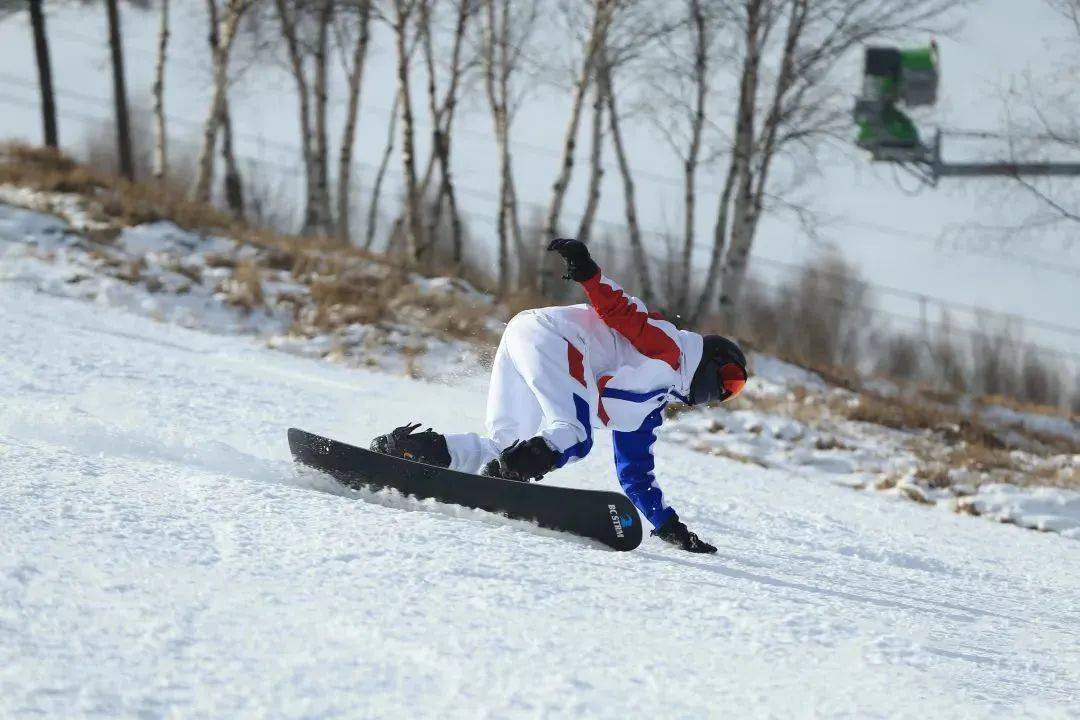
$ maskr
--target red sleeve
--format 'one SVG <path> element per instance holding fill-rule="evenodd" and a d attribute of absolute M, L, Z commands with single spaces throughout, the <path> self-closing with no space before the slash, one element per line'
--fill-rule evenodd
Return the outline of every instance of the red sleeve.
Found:
<path fill-rule="evenodd" d="M 625 337 L 637 351 L 650 358 L 662 360 L 676 370 L 680 367 L 681 350 L 675 340 L 662 329 L 649 322 L 650 315 L 640 302 L 630 298 L 619 286 L 604 278 L 599 271 L 591 278 L 581 283 L 592 306 L 603 321 L 611 328 Z"/>

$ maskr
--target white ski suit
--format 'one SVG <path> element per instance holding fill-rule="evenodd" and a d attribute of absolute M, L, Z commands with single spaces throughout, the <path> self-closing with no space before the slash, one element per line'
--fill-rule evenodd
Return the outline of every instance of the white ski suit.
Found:
<path fill-rule="evenodd" d="M 542 435 L 561 455 L 558 467 L 583 457 L 591 450 L 593 428 L 606 428 L 612 431 L 618 477 L 625 493 L 657 528 L 674 515 L 654 480 L 652 447 L 670 397 L 686 402 L 692 378 L 702 357 L 703 341 L 700 334 L 682 330 L 648 311 L 640 300 L 628 295 L 616 284 L 599 273 L 581 284 L 591 304 L 541 308 L 518 313 L 506 327 L 494 360 L 488 396 L 486 438 L 473 433 L 446 436 L 453 469 L 474 473 L 515 441 Z"/>

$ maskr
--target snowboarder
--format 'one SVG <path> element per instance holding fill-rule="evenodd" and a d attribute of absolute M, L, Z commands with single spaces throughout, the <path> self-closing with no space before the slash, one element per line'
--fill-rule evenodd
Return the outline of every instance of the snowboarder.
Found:
<path fill-rule="evenodd" d="M 654 527 L 653 535 L 691 552 L 716 552 L 716 548 L 696 537 L 667 503 L 654 478 L 653 444 L 670 398 L 692 405 L 728 400 L 740 393 L 747 379 L 746 359 L 736 344 L 726 338 L 681 330 L 659 317 L 601 273 L 584 242 L 557 238 L 547 247 L 567 261 L 567 279 L 581 283 L 590 304 L 541 308 L 520 312 L 507 325 L 494 359 L 488 395 L 486 437 L 473 433 L 442 435 L 430 429 L 418 433 L 419 424 L 402 426 L 373 440 L 371 450 L 442 467 L 521 481 L 538 480 L 551 471 L 588 455 L 593 443 L 593 427 L 612 430 L 617 472 L 623 490 Z"/>

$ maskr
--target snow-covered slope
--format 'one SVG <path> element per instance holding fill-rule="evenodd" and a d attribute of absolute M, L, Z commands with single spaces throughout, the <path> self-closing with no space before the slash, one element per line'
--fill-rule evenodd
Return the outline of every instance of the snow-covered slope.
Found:
<path fill-rule="evenodd" d="M 386 283 L 386 268 L 368 258 L 313 251 L 302 257 L 268 246 L 185 230 L 168 221 L 113 226 L 94 219 L 104 212 L 97 199 L 0 184 L 0 282 L 18 283 L 48 295 L 79 299 L 190 328 L 223 334 L 257 336 L 269 347 L 299 355 L 451 382 L 472 371 L 492 349 L 510 310 L 457 278 L 412 276 Z M 1080 484 L 1080 426 L 1073 419 L 1024 413 L 992 405 L 984 409 L 934 406 L 911 427 L 887 427 L 880 416 L 900 389 L 879 379 L 884 399 L 876 411 L 849 419 L 868 396 L 832 385 L 815 373 L 756 352 L 751 357 L 753 377 L 747 391 L 737 403 L 682 412 L 663 426 L 664 437 L 699 451 L 854 488 L 883 490 L 952 512 L 959 511 L 1080 539 L 1080 492 L 1066 489 Z M 982 427 L 974 449 L 956 441 L 962 423 Z M 1014 449 L 1004 457 L 985 448 L 987 436 Z"/>
<path fill-rule="evenodd" d="M 949 513 L 713 457 L 661 440 L 659 479 L 686 521 L 721 548 L 713 557 L 691 556 L 649 538 L 637 552 L 621 554 L 482 514 L 380 496 L 359 497 L 292 467 L 283 434 L 290 424 L 360 443 L 382 430 L 415 418 L 445 429 L 479 429 L 484 405 L 482 376 L 440 386 L 266 351 L 248 339 L 207 335 L 79 301 L 43 296 L 15 282 L 0 285 L 0 717 L 934 717 L 1064 717 L 1080 715 L 1080 568 L 1076 541 Z M 603 439 L 590 458 L 553 478 L 557 483 L 613 488 L 609 446 Z"/>

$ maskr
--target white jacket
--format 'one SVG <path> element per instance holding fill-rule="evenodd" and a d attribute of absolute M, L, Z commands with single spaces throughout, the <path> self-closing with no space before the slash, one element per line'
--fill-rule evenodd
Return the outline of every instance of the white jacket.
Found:
<path fill-rule="evenodd" d="M 592 427 L 628 432 L 638 430 L 651 412 L 664 405 L 672 398 L 686 402 L 693 376 L 701 360 L 703 345 L 702 335 L 679 329 L 659 316 L 648 312 L 641 300 L 626 294 L 620 286 L 599 274 L 581 284 L 591 304 L 550 307 L 532 311 L 543 316 L 554 329 L 582 352 L 580 371 L 588 388 L 598 395 L 598 402 L 589 402 L 593 409 Z M 576 372 L 571 357 L 571 375 Z"/>

